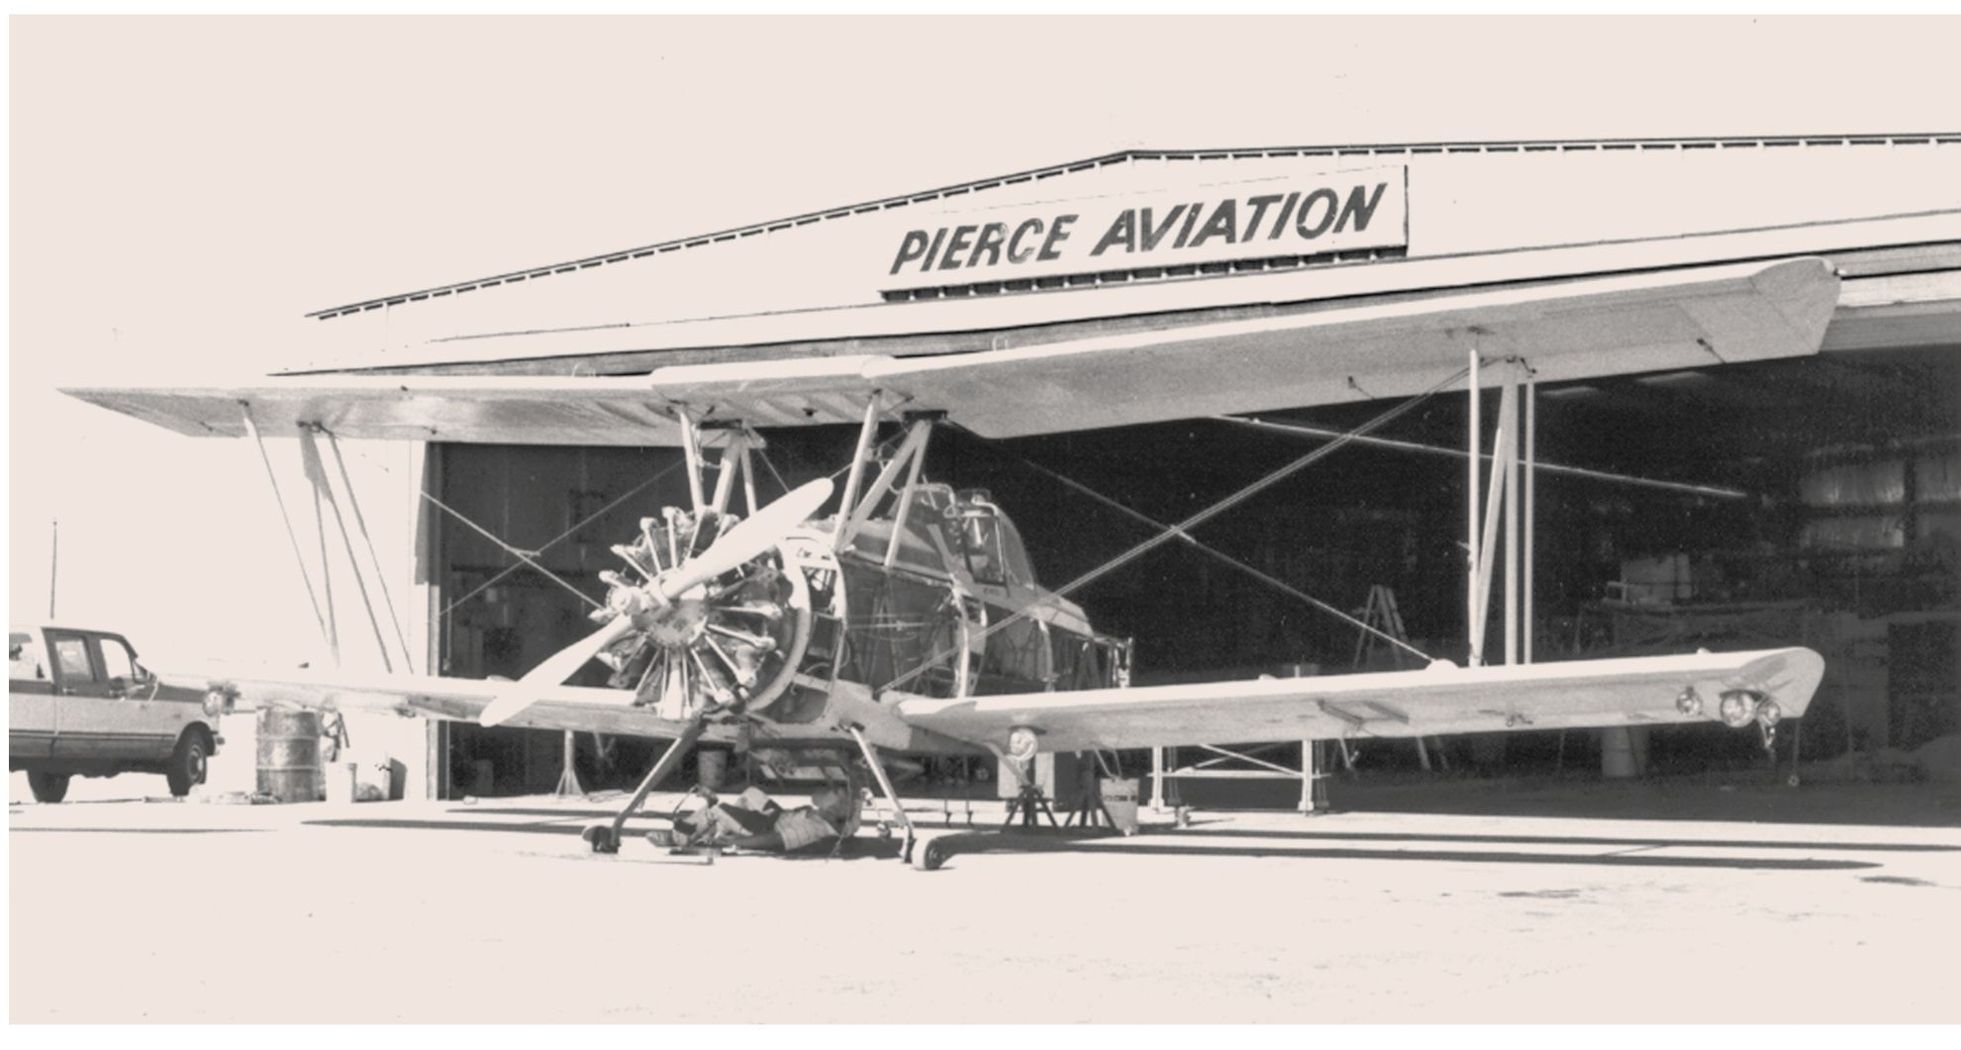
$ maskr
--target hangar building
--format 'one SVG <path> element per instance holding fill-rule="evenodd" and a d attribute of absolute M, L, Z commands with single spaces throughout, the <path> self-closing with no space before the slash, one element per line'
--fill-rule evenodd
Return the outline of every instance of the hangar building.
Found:
<path fill-rule="evenodd" d="M 1899 136 L 1434 143 L 1208 151 L 1136 150 L 329 307 L 304 321 L 302 375 L 642 375 L 667 366 L 857 355 L 956 355 L 1161 333 L 1359 308 L 1419 311 L 1447 301 L 1471 304 L 1436 334 L 1459 357 L 1478 340 L 1477 297 L 1607 280 L 1653 287 L 1774 279 L 1783 260 L 1823 260 L 1836 301 L 1815 346 L 1769 358 L 1707 344 L 1701 360 L 1621 361 L 1610 375 L 1536 383 L 1535 633 L 1539 657 L 1807 643 L 1825 654 L 1830 670 L 1803 742 L 1808 755 L 1921 742 L 1961 728 L 1961 134 Z M 443 420 L 359 487 L 396 579 L 390 595 L 333 610 L 345 659 L 393 647 L 409 665 L 461 676 L 518 675 L 589 629 L 582 604 L 641 515 L 687 500 L 673 447 L 582 444 L 573 429 L 530 444 L 492 444 L 466 420 Z M 1220 420 L 1202 379 L 1208 360 L 1229 364 L 1240 347 L 1198 336 L 1177 345 L 1189 384 L 1149 391 L 1112 374 L 1109 402 L 1068 406 L 1085 430 L 991 441 L 955 429 L 935 441 L 928 473 L 957 487 L 987 488 L 1019 525 L 1044 581 L 1068 580 L 1144 537 L 1137 523 L 1055 482 L 1054 470 L 1162 522 L 1177 520 L 1417 391 L 1378 384 L 1362 356 L 1298 348 L 1299 383 L 1341 389 L 1300 410 L 1283 383 L 1256 411 L 1266 428 Z M 1395 595 L 1406 635 L 1426 653 L 1464 659 L 1467 408 L 1461 382 L 1377 435 L 1429 449 L 1353 445 L 1206 527 L 1204 542 L 1304 593 L 1358 611 L 1378 587 Z M 1172 544 L 1073 595 L 1102 631 L 1135 638 L 1139 681 L 1383 663 L 1351 626 L 1216 560 Z M 412 787 L 442 796 L 550 790 L 561 770 L 556 733 L 432 723 L 408 750 Z M 771 467 L 793 485 L 847 461 L 853 427 L 764 427 Z M 1109 406 L 1151 397 L 1191 403 L 1191 420 L 1130 426 Z M 1654 743 L 1658 766 L 1730 761 L 1722 745 Z M 1613 324 L 1588 316 L 1542 334 L 1580 353 Z M 1531 764 L 1554 745 L 1525 736 L 1478 757 Z M 404 637 L 373 629 L 374 601 L 393 603 Z M 588 787 L 611 776 L 596 755 L 580 753 Z M 389 512 L 406 475 L 412 514 Z M 1484 393 L 1486 439 L 1499 396 Z M 645 761 L 613 755 L 629 779 Z"/>

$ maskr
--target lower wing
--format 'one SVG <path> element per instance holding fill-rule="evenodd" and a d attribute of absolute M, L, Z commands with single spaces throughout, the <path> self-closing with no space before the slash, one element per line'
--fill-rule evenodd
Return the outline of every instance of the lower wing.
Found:
<path fill-rule="evenodd" d="M 1803 715 L 1823 673 L 1823 658 L 1806 648 L 1465 668 L 1442 664 L 1415 671 L 939 699 L 904 695 L 897 710 L 909 724 L 983 746 L 1004 746 L 1010 731 L 1023 726 L 1035 731 L 1042 752 L 1371 736 L 1389 737 L 1531 729 L 1633 726 L 1718 721 L 1738 725 Z"/>
<path fill-rule="evenodd" d="M 218 690 L 240 699 L 246 706 L 381 711 L 446 720 L 475 721 L 496 698 L 510 691 L 515 683 L 499 680 L 479 680 L 403 674 L 294 671 L 255 669 L 216 669 L 200 672 L 159 672 L 166 685 Z M 508 721 L 513 726 L 668 738 L 679 737 L 686 723 L 661 717 L 635 703 L 632 691 L 607 688 L 556 686 L 543 691 L 541 699 Z"/>

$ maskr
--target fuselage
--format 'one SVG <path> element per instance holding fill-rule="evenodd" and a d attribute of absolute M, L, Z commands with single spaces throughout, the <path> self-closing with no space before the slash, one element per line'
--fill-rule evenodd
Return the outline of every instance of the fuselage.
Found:
<path fill-rule="evenodd" d="M 666 718 L 683 719 L 709 694 L 743 693 L 753 736 L 760 740 L 821 742 L 845 739 L 837 727 L 857 724 L 882 747 L 912 752 L 973 751 L 973 747 L 907 728 L 890 705 L 899 695 L 954 697 L 1103 687 L 1122 684 L 1129 670 L 1129 641 L 1097 634 L 1079 606 L 1039 586 L 1019 532 L 985 492 L 956 492 L 944 484 L 920 483 L 905 506 L 903 521 L 879 516 L 860 521 L 841 538 L 837 519 L 810 521 L 782 541 L 768 572 L 755 572 L 703 599 L 702 614 L 712 633 L 684 660 L 678 678 L 662 669 L 662 657 L 652 645 L 618 656 L 614 686 L 639 689 L 643 702 Z M 771 641 L 751 655 L 742 651 L 742 638 L 766 633 Z M 657 525 L 649 543 L 656 550 L 669 541 Z M 781 611 L 770 617 L 756 611 L 764 603 Z"/>

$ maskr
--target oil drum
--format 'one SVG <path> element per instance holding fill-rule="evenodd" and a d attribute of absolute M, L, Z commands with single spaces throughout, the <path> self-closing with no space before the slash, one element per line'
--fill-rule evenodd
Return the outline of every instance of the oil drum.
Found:
<path fill-rule="evenodd" d="M 320 715 L 314 711 L 291 711 L 263 708 L 257 712 L 257 791 L 282 803 L 320 801 L 324 796 L 325 784 L 321 762 Z"/>

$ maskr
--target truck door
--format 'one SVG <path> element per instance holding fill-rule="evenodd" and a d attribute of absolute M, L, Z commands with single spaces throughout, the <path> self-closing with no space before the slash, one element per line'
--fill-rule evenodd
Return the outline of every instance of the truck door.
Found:
<path fill-rule="evenodd" d="M 119 702 L 115 712 L 119 725 L 147 739 L 139 757 L 154 760 L 166 759 L 173 753 L 178 735 L 200 708 L 199 703 L 182 700 L 160 699 L 156 680 L 143 672 L 126 640 L 118 635 L 106 633 L 92 636 L 91 640 L 111 698 Z"/>
<path fill-rule="evenodd" d="M 11 759 L 46 759 L 51 752 L 56 726 L 56 709 L 54 685 L 42 640 L 32 630 L 9 631 L 9 750 Z"/>
<path fill-rule="evenodd" d="M 52 629 L 46 632 L 55 673 L 57 731 L 51 755 L 56 759 L 123 760 L 143 757 L 152 749 L 147 734 L 140 732 L 108 679 L 92 637 L 82 632 Z"/>

